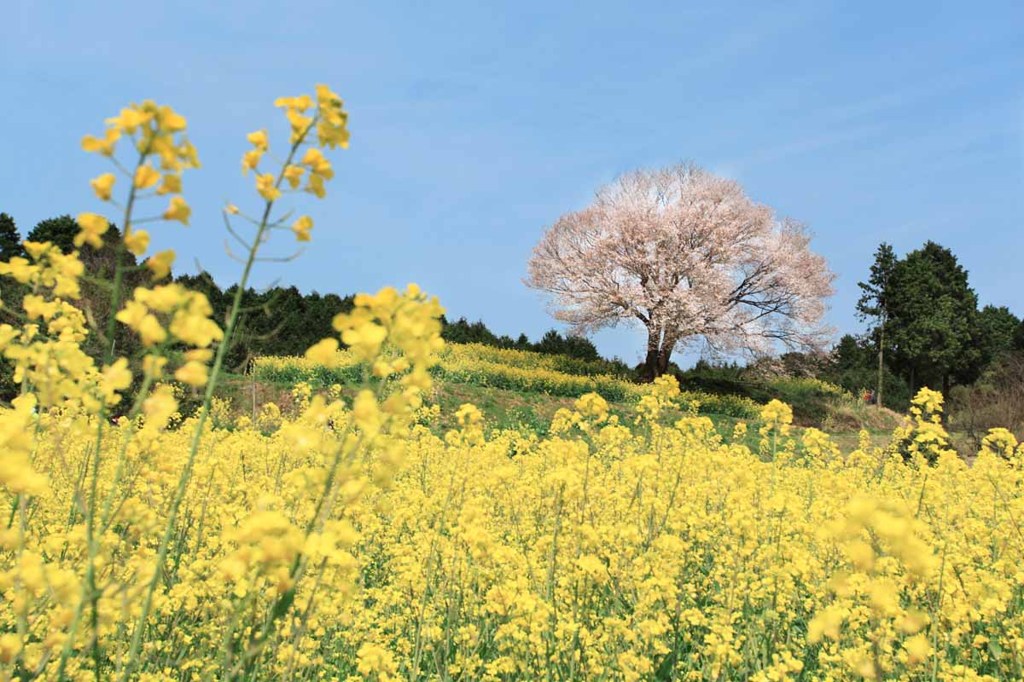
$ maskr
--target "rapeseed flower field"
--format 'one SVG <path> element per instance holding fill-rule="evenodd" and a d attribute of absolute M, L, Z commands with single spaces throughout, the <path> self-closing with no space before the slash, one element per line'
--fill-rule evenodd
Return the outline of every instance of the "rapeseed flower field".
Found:
<path fill-rule="evenodd" d="M 432 376 L 441 382 L 464 383 L 482 387 L 574 398 L 593 392 L 610 401 L 633 403 L 648 391 L 644 386 L 622 378 L 603 373 L 591 363 L 566 357 L 518 350 L 496 348 L 479 344 L 447 344 L 437 355 L 437 362 L 429 369 Z M 347 350 L 330 357 L 312 360 L 307 357 L 256 357 L 252 364 L 252 374 L 256 379 L 292 385 L 305 383 L 316 389 L 328 389 L 335 384 L 348 385 L 361 381 L 364 376 L 364 366 L 359 357 Z M 694 391 L 682 391 L 677 401 L 680 405 L 695 408 L 698 412 L 748 419 L 757 418 L 759 406 L 753 401 L 742 396 L 712 394 Z"/>
<path fill-rule="evenodd" d="M 45 243 L 27 243 L 28 256 L 0 265 L 0 272 L 24 286 L 23 324 L 0 326 L 0 348 L 21 390 L 10 406 L 0 408 L 0 481 L 7 509 L 0 535 L 0 679 L 156 680 L 673 680 L 1020 679 L 1024 649 L 1023 449 L 1007 430 L 992 430 L 970 466 L 952 450 L 941 421 L 942 395 L 923 389 L 889 444 L 842 452 L 822 430 L 793 428 L 789 406 L 777 401 L 758 407 L 755 419 L 723 437 L 670 377 L 633 392 L 630 417 L 611 416 L 605 397 L 588 391 L 556 414 L 548 436 L 488 429 L 479 410 L 468 403 L 457 410 L 457 429 L 440 430 L 428 400 L 443 350 L 439 303 L 412 285 L 357 297 L 355 310 L 334 319 L 339 336 L 321 341 L 300 361 L 310 367 L 356 367 L 363 386 L 351 397 L 301 384 L 294 414 L 268 408 L 257 418 L 230 418 L 213 397 L 239 310 L 237 301 L 221 327 L 203 294 L 164 283 L 174 252 L 153 252 L 144 263 L 154 279 L 122 302 L 113 286 L 114 324 L 125 325 L 139 335 L 143 357 L 95 360 L 80 349 L 88 334 L 102 334 L 75 305 L 84 271 L 80 259 Z M 187 222 L 191 212 L 181 195 L 183 172 L 199 164 L 180 114 L 148 101 L 125 109 L 82 146 L 115 164 L 91 183 L 98 199 L 122 210 L 119 253 L 147 254 L 151 239 L 134 213 L 137 197 L 167 197 L 163 220 Z M 305 215 L 286 224 L 274 207 L 292 191 L 322 196 L 334 172 L 324 152 L 347 144 L 346 116 L 338 96 L 321 85 L 315 95 L 280 99 L 291 132 L 278 171 L 261 169 L 271 143 L 267 131 L 251 132 L 242 167 L 255 175 L 258 211 L 227 205 L 225 218 L 248 220 L 249 233 L 233 232 L 249 248 L 240 287 L 244 290 L 261 246 L 279 229 L 307 241 L 314 223 Z M 79 248 L 100 248 L 109 219 L 92 213 L 80 215 Z M 195 414 L 180 413 L 181 386 L 204 395 Z M 124 201 L 113 204 L 117 183 L 129 184 Z M 125 146 L 134 166 L 114 156 Z"/>

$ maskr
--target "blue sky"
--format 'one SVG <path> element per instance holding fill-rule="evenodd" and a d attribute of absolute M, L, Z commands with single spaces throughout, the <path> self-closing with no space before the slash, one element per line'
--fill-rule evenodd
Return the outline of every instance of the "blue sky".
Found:
<path fill-rule="evenodd" d="M 328 83 L 342 95 L 351 114 L 352 147 L 334 158 L 338 175 L 325 202 L 299 197 L 297 204 L 316 218 L 313 244 L 296 263 L 263 265 L 256 284 L 287 283 L 308 290 L 344 293 L 415 281 L 439 296 L 451 315 L 482 319 L 499 333 L 537 335 L 554 325 L 539 294 L 521 284 L 530 251 L 545 228 L 563 212 L 584 206 L 596 188 L 629 169 L 691 160 L 742 182 L 752 197 L 809 224 L 838 278 L 829 320 L 841 331 L 859 331 L 852 309 L 876 245 L 887 239 L 902 253 L 932 238 L 957 253 L 983 303 L 1003 304 L 1024 315 L 1024 224 L 1024 3 L 798 2 L 385 3 L 185 1 L 163 3 L 8 0 L 0 6 L 0 88 L 4 102 L 0 138 L 0 209 L 13 215 L 24 232 L 46 216 L 98 209 L 87 179 L 107 170 L 98 158 L 79 152 L 79 140 L 127 102 L 152 97 L 185 113 L 204 166 L 185 178 L 186 195 L 194 209 L 192 226 L 155 229 L 154 246 L 178 250 L 180 272 L 205 267 L 224 285 L 234 280 L 239 267 L 225 255 L 219 208 L 226 200 L 252 206 L 255 197 L 238 164 L 248 130 L 280 124 L 272 99 Z M 638 331 L 612 330 L 595 337 L 601 352 L 635 362 L 642 350 Z"/>

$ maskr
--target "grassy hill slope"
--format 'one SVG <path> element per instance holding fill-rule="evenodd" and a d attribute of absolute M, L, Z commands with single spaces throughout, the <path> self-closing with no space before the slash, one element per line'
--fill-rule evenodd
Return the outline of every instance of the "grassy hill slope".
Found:
<path fill-rule="evenodd" d="M 440 428 L 450 428 L 454 413 L 462 403 L 472 403 L 482 410 L 491 429 L 511 428 L 545 434 L 555 412 L 585 393 L 597 392 L 610 403 L 612 411 L 625 419 L 633 414 L 635 405 L 648 388 L 619 375 L 610 374 L 606 363 L 579 360 L 565 356 L 503 349 L 477 344 L 448 344 L 432 372 L 436 384 L 431 400 L 441 407 Z M 739 395 L 684 389 L 680 403 L 684 408 L 709 417 L 724 434 L 739 420 L 756 423 L 763 401 L 775 397 L 794 405 L 798 425 L 825 428 L 840 441 L 855 441 L 857 432 L 864 427 L 882 440 L 901 419 L 894 413 L 865 405 L 836 387 L 816 380 L 786 378 L 761 385 L 760 402 Z M 275 402 L 286 412 L 292 403 L 291 391 L 296 384 L 307 383 L 315 391 L 335 390 L 345 393 L 371 379 L 370 372 L 350 354 L 342 350 L 332 368 L 298 357 L 266 357 L 255 360 L 250 375 L 235 377 L 225 383 L 222 396 L 231 400 L 233 411 L 256 416 L 264 403 Z"/>

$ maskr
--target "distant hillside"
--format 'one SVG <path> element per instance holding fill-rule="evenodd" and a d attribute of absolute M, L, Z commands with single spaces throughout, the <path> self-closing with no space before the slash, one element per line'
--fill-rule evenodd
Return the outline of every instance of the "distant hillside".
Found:
<path fill-rule="evenodd" d="M 556 354 L 497 348 L 480 344 L 448 344 L 432 372 L 436 380 L 434 400 L 450 415 L 462 402 L 472 402 L 486 412 L 493 426 L 501 428 L 522 424 L 543 432 L 555 411 L 587 392 L 597 392 L 625 415 L 649 388 L 628 379 L 626 374 L 609 373 L 615 366 L 603 360 L 584 360 Z M 838 387 L 817 380 L 784 378 L 764 381 L 742 392 L 697 390 L 683 382 L 682 405 L 730 426 L 736 420 L 757 421 L 761 405 L 774 397 L 797 405 L 798 424 L 852 432 L 864 427 L 874 431 L 888 431 L 899 422 L 898 414 L 864 405 Z M 287 404 L 287 393 L 294 385 L 307 382 L 314 391 L 343 390 L 362 384 L 367 371 L 349 352 L 340 351 L 332 368 L 300 357 L 261 357 L 254 360 L 248 378 L 236 380 L 236 391 L 243 391 L 248 381 L 250 391 Z M 749 396 L 756 392 L 758 401 Z"/>

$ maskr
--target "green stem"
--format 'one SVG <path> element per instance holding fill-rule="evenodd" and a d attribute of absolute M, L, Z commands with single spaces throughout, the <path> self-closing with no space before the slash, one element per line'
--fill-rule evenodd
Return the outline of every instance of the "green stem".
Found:
<path fill-rule="evenodd" d="M 93 630 L 91 653 L 94 663 L 94 675 L 98 681 L 100 654 L 98 628 L 98 607 L 99 593 L 96 587 L 95 564 L 98 548 L 95 536 L 95 509 L 104 429 L 108 415 L 106 405 L 102 404 L 100 409 L 94 446 L 89 496 L 84 512 L 86 527 L 87 563 L 81 598 L 76 608 L 61 655 L 57 673 L 57 679 L 64 679 L 65 669 L 72 650 L 79 625 L 86 603 L 91 609 L 90 623 Z M 106 338 L 107 344 L 104 354 L 104 365 L 109 365 L 113 358 L 114 350 L 113 340 L 116 329 L 116 313 L 120 305 L 124 271 L 123 257 L 125 248 L 122 239 L 116 246 L 114 275 L 110 313 L 107 323 Z M 129 228 L 136 197 L 136 188 L 133 181 L 123 215 L 123 229 Z M 148 145 L 141 150 L 135 167 L 136 171 L 144 162 L 150 150 Z"/>
<path fill-rule="evenodd" d="M 141 611 L 135 625 L 125 667 L 119 680 L 128 680 L 138 663 L 138 657 L 150 612 L 156 587 L 163 578 L 164 565 L 176 527 L 177 517 L 189 484 L 205 426 L 209 416 L 210 406 L 225 359 L 226 353 L 239 316 L 242 300 L 259 249 L 270 226 L 270 216 L 275 201 L 267 200 L 256 234 L 251 245 L 233 301 L 222 340 L 218 347 L 214 362 L 206 388 L 203 402 L 191 443 L 189 455 L 180 477 L 169 509 L 167 522 L 159 545 L 154 573 L 147 585 Z M 291 163 L 296 153 L 316 123 L 316 118 L 294 143 L 274 185 L 278 190 L 284 179 L 284 171 Z"/>

